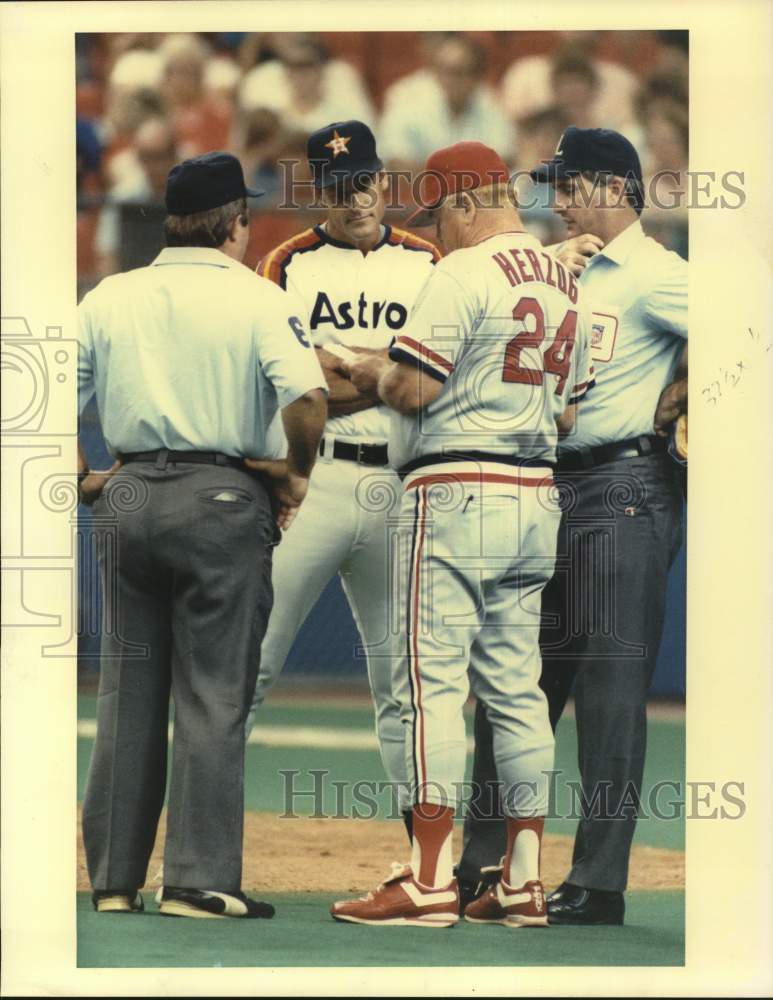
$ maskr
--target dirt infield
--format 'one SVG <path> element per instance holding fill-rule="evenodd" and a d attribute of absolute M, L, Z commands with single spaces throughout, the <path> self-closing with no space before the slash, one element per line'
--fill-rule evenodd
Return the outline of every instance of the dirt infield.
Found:
<path fill-rule="evenodd" d="M 358 892 L 374 888 L 388 873 L 390 861 L 408 861 L 407 841 L 402 823 L 395 821 L 297 818 L 283 819 L 265 812 L 248 812 L 246 816 L 243 887 L 246 891 L 281 892 Z M 634 846 L 631 859 L 629 890 L 684 889 L 685 856 L 683 852 L 645 846 Z M 572 838 L 546 834 L 542 857 L 543 880 L 548 890 L 556 888 L 570 868 Z M 77 873 L 77 889 L 89 889 L 81 832 L 79 807 Z M 161 865 L 165 819 L 163 815 L 149 871 L 149 885 Z M 459 855 L 461 844 L 461 828 L 455 829 L 455 857 Z"/>

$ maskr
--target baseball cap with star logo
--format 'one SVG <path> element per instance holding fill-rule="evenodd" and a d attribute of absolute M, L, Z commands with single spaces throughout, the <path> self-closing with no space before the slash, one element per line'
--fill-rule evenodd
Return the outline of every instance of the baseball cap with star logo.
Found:
<path fill-rule="evenodd" d="M 358 119 L 329 124 L 311 134 L 307 142 L 307 155 L 313 174 L 314 186 L 320 189 L 343 183 L 364 174 L 372 174 L 383 169 L 383 163 L 377 154 L 375 138 L 370 128 Z"/>

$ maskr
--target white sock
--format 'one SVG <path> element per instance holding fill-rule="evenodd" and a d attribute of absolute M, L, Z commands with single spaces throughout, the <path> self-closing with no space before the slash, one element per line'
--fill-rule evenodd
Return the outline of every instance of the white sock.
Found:
<path fill-rule="evenodd" d="M 539 879 L 539 856 L 540 842 L 537 833 L 529 828 L 520 831 L 516 837 L 512 853 L 509 870 L 506 874 L 508 884 L 513 887 L 521 887 L 528 881 L 534 881 Z"/>

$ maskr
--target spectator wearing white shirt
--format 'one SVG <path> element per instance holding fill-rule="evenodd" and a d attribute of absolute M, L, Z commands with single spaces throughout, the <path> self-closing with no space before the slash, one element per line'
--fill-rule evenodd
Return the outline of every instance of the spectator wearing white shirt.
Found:
<path fill-rule="evenodd" d="M 211 92 L 207 93 L 204 86 L 206 65 L 212 55 L 207 44 L 195 34 L 172 34 L 165 38 L 158 50 L 162 60 L 163 70 L 160 88 L 173 124 L 180 154 L 191 158 L 209 150 L 224 149 L 228 144 L 231 124 L 232 110 L 228 104 Z"/>
<path fill-rule="evenodd" d="M 555 55 L 539 55 L 523 57 L 513 62 L 502 77 L 501 90 L 502 104 L 507 114 L 516 121 L 547 108 L 555 102 L 551 79 L 552 67 L 563 50 L 582 51 L 591 62 L 599 82 L 590 112 L 594 125 L 622 130 L 627 134 L 626 126 L 634 119 L 633 102 L 637 87 L 636 77 L 627 68 L 614 62 L 596 59 L 594 54 L 599 38 L 599 32 L 561 32 L 562 46 Z"/>
<path fill-rule="evenodd" d="M 133 141 L 134 168 L 110 191 L 107 202 L 101 210 L 96 230 L 95 245 L 99 276 L 105 276 L 116 272 L 119 267 L 118 253 L 120 242 L 120 205 L 127 204 L 163 203 L 167 176 L 177 158 L 174 136 L 171 126 L 162 118 L 147 119 L 138 129 Z"/>
<path fill-rule="evenodd" d="M 245 75 L 240 89 L 239 100 L 242 110 L 248 112 L 260 108 L 266 108 L 278 114 L 284 127 L 310 134 L 324 122 L 357 118 L 361 120 L 372 121 L 374 117 L 373 105 L 358 73 L 349 63 L 331 58 L 322 43 L 314 36 L 306 35 L 297 38 L 284 39 L 280 49 L 280 57 L 258 65 Z"/>
<path fill-rule="evenodd" d="M 100 125 L 100 137 L 105 149 L 104 171 L 108 188 L 112 188 L 121 183 L 137 169 L 130 149 L 133 136 L 144 120 L 163 115 L 165 111 L 160 89 L 164 62 L 158 52 L 148 49 L 130 49 L 118 55 L 110 71 L 105 99 L 105 110 Z"/>
<path fill-rule="evenodd" d="M 516 132 L 499 106 L 495 93 L 483 80 L 485 69 L 485 52 L 475 41 L 463 34 L 445 38 L 434 48 L 430 66 L 396 82 L 385 93 L 385 109 L 381 125 L 381 144 L 384 157 L 389 166 L 420 168 L 434 150 L 465 140 L 477 140 L 501 151 L 506 162 L 513 157 Z"/>
<path fill-rule="evenodd" d="M 686 258 L 688 250 L 687 228 L 688 170 L 688 141 L 689 131 L 687 109 L 676 105 L 670 106 L 664 105 L 645 117 L 645 130 L 646 146 L 643 157 L 645 189 L 648 195 L 650 210 L 649 234 Z"/>
<path fill-rule="evenodd" d="M 581 50 L 570 48 L 559 51 L 551 66 L 550 81 L 553 107 L 561 110 L 567 124 L 571 122 L 579 123 L 578 127 L 589 127 L 595 123 L 595 104 L 599 87 L 599 75 L 593 63 Z"/>

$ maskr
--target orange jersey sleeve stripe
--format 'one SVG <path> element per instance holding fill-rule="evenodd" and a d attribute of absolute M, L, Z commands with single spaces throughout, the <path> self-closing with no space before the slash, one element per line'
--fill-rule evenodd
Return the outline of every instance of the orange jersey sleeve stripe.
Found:
<path fill-rule="evenodd" d="M 434 244 L 408 231 L 393 227 L 390 237 L 389 242 L 395 245 L 405 245 L 408 249 L 423 250 L 432 254 L 434 264 L 442 258 L 442 254 Z"/>
<path fill-rule="evenodd" d="M 284 268 L 293 254 L 321 242 L 319 237 L 312 229 L 308 229 L 280 244 L 268 253 L 259 263 L 256 270 L 259 275 L 268 279 L 283 287 L 282 274 Z"/>

